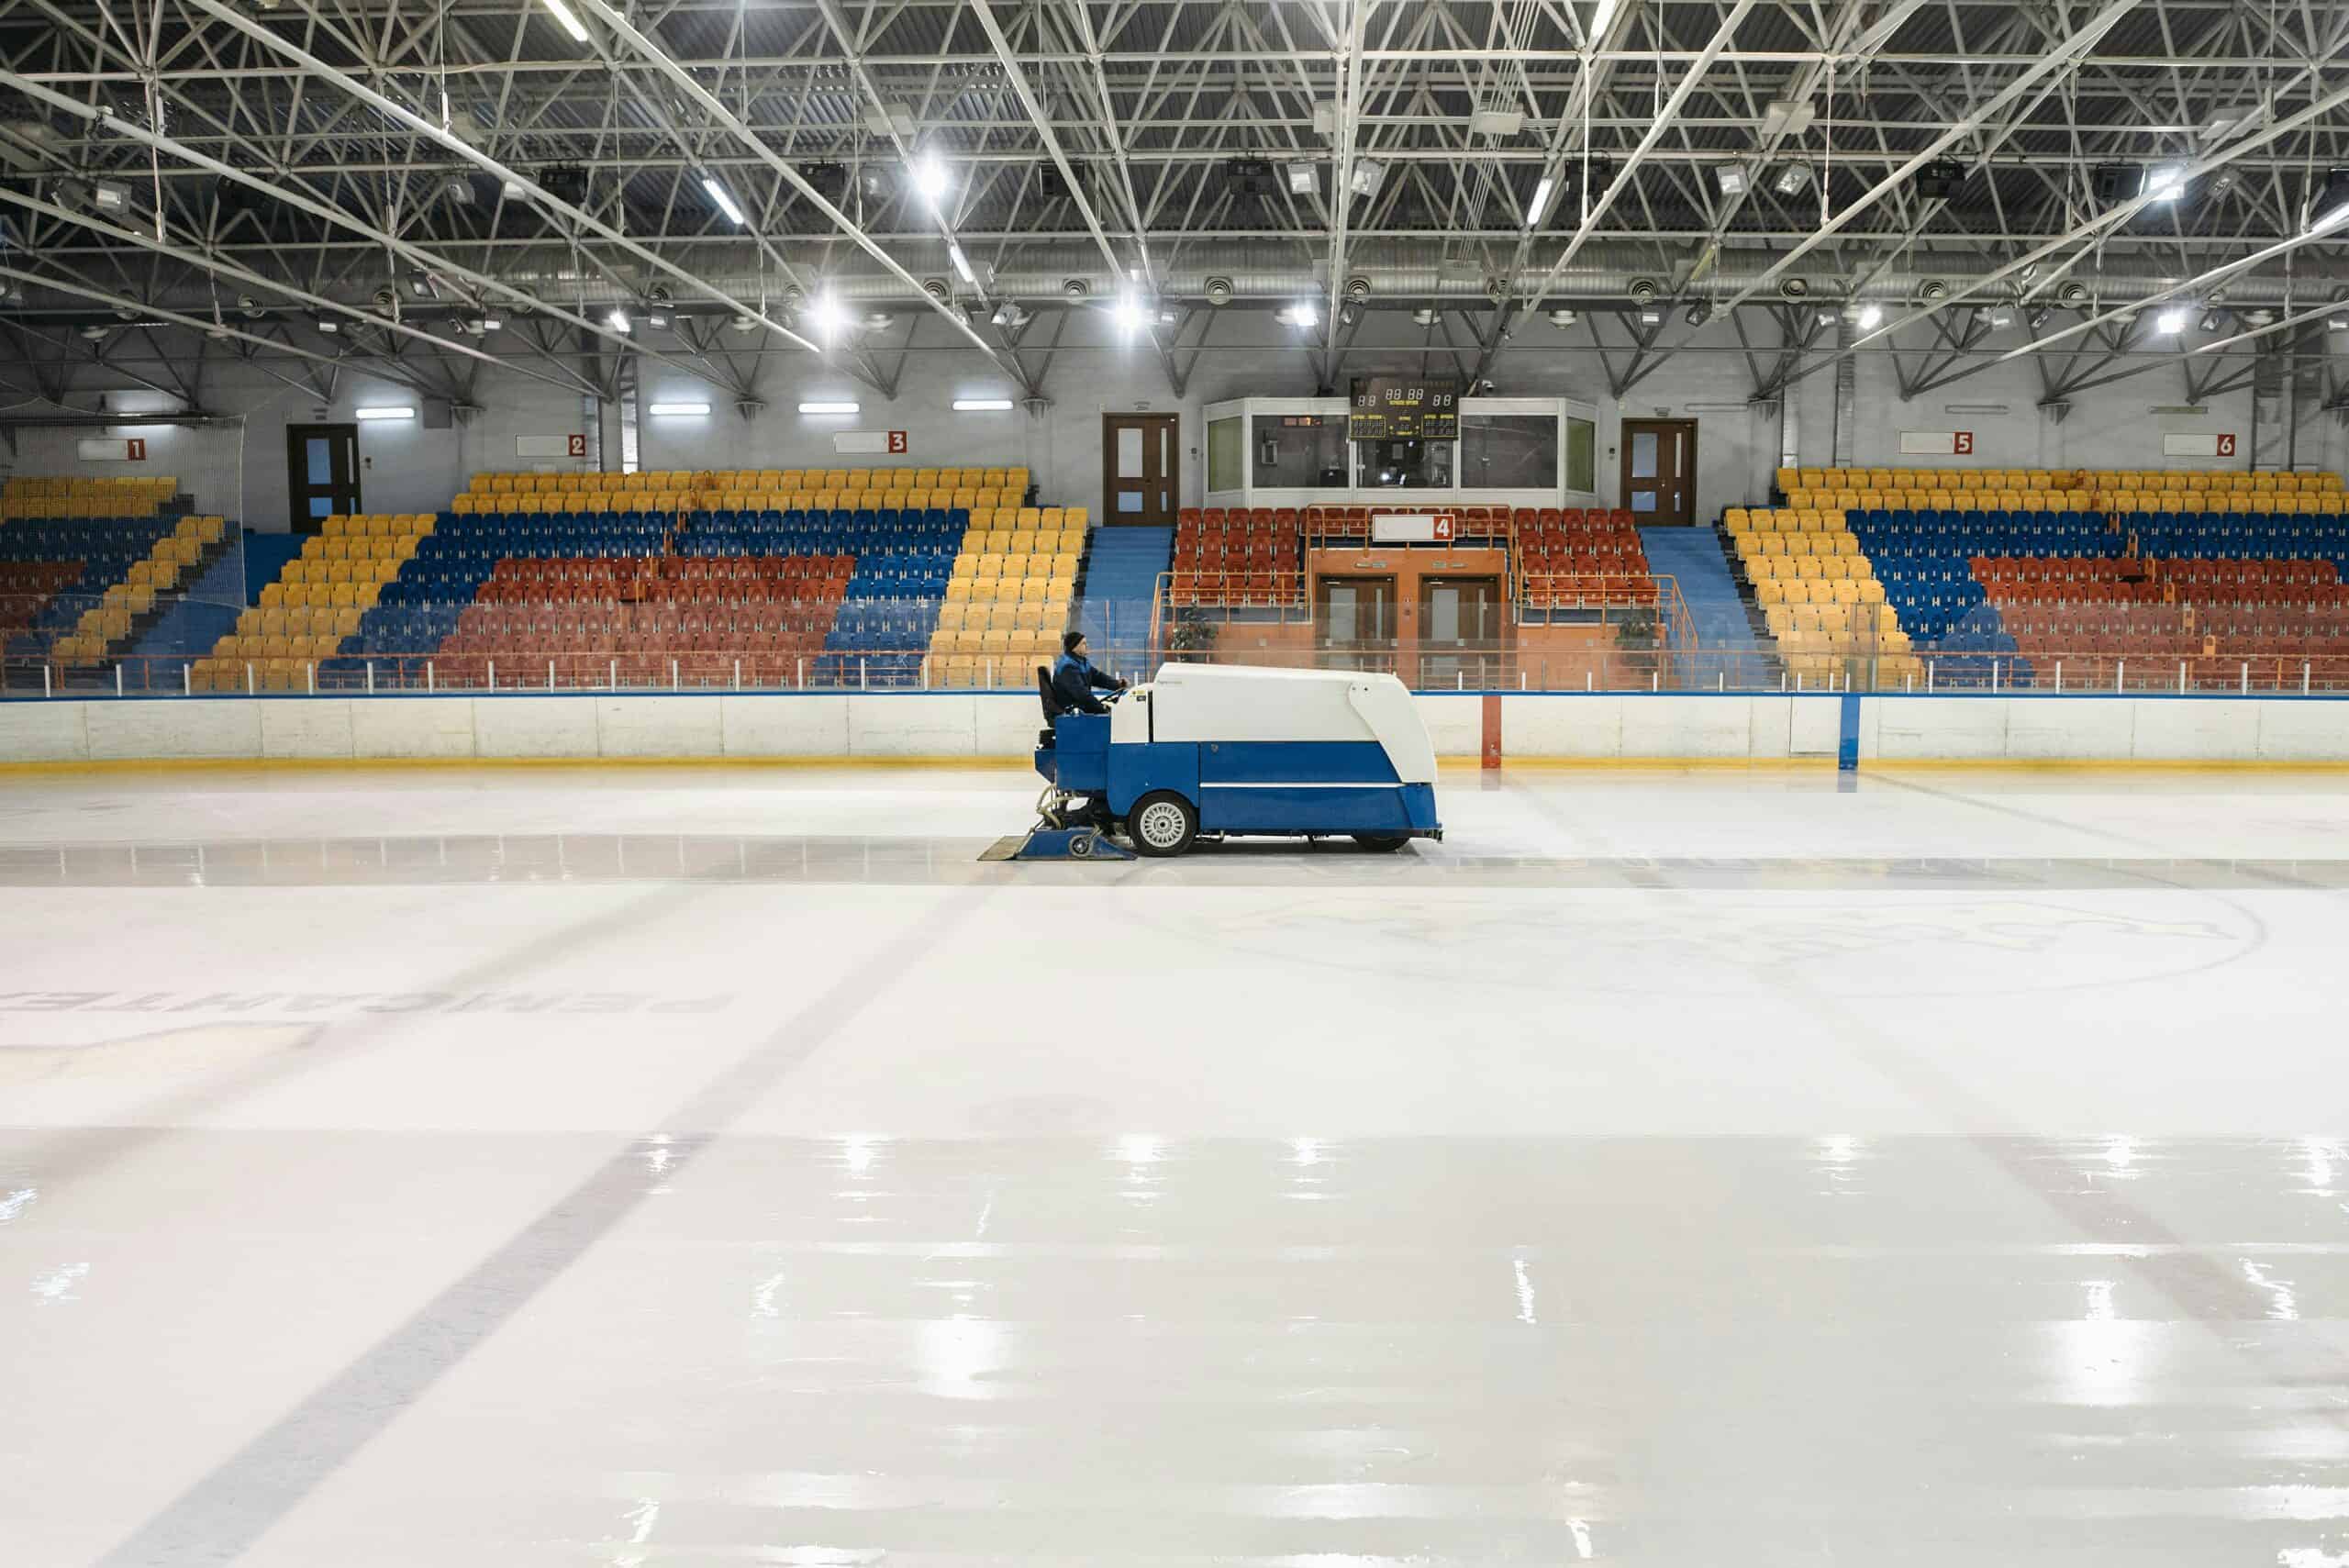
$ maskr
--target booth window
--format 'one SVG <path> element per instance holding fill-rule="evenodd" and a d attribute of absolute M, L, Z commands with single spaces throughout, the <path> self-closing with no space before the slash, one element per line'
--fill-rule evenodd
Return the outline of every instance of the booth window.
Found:
<path fill-rule="evenodd" d="M 1568 416 L 1565 421 L 1566 434 L 1565 489 L 1572 492 L 1591 494 L 1596 492 L 1595 449 L 1595 422 Z"/>
<path fill-rule="evenodd" d="M 1252 485 L 1259 488 L 1343 488 L 1351 483 L 1347 418 L 1341 415 L 1260 414 L 1252 417 L 1253 464 Z"/>
<path fill-rule="evenodd" d="M 1466 414 L 1461 418 L 1461 483 L 1464 488 L 1557 490 L 1559 484 L 1559 446 L 1556 417 L 1550 414 L 1499 415 Z"/>
<path fill-rule="evenodd" d="M 1208 425 L 1208 489 L 1211 492 L 1241 491 L 1245 485 L 1245 455 L 1242 449 L 1244 428 L 1242 419 L 1237 416 L 1210 420 Z"/>
<path fill-rule="evenodd" d="M 1427 489 L 1455 489 L 1454 464 L 1457 441 L 1409 439 L 1372 440 L 1361 443 L 1361 486 L 1367 488 Z"/>

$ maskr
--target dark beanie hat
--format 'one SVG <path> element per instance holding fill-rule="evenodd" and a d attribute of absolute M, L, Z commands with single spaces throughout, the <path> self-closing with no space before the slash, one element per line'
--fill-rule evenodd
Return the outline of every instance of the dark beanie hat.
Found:
<path fill-rule="evenodd" d="M 1064 653 L 1073 653 L 1077 644 L 1084 639 L 1082 631 L 1072 630 L 1064 633 L 1062 640 Z"/>

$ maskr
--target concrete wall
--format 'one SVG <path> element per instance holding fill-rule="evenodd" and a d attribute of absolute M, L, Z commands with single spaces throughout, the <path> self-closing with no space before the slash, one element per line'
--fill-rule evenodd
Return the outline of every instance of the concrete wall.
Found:
<path fill-rule="evenodd" d="M 640 465 L 650 468 L 838 465 L 834 439 L 842 428 L 908 429 L 914 463 L 1026 462 L 1053 502 L 1101 507 L 1099 419 L 1104 412 L 1145 409 L 1183 415 L 1183 496 L 1203 493 L 1203 405 L 1236 396 L 1314 395 L 1317 369 L 1297 334 L 1259 310 L 1219 313 L 1179 397 L 1149 345 L 1123 342 L 1098 312 L 1073 312 L 1051 359 L 1043 413 L 955 414 L 954 398 L 1019 395 L 1001 371 L 933 323 L 919 323 L 892 400 L 795 350 L 754 356 L 763 410 L 746 421 L 726 390 L 655 361 L 641 361 L 641 401 L 709 402 L 710 416 L 643 418 Z M 1985 371 L 1909 402 L 1900 399 L 1894 357 L 1879 350 L 1861 354 L 1851 449 L 1857 462 L 1897 464 L 1901 429 L 1973 429 L 1977 466 L 2161 467 L 2164 428 L 2236 432 L 2243 468 L 2254 451 L 2249 392 L 2221 395 L 2200 417 L 2155 413 L 2186 396 L 2176 372 L 2162 370 L 2080 395 L 2064 419 L 2040 410 L 2040 374 L 2027 359 Z M 1598 464 L 1601 496 L 1615 497 L 1621 419 L 1692 417 L 1699 423 L 1698 507 L 1702 518 L 1762 495 L 1780 455 L 1780 417 L 1747 408 L 1747 358 L 1728 322 L 1666 326 L 1664 341 L 1688 343 L 1617 401 L 1587 322 L 1561 329 L 1538 317 L 1517 325 L 1491 371 L 1498 394 L 1577 395 L 1601 406 Z M 242 431 L 150 428 L 150 473 L 177 473 L 204 506 L 264 529 L 286 528 L 284 427 L 348 417 L 360 405 L 417 402 L 408 391 L 347 373 L 323 404 L 252 367 L 227 361 L 207 370 L 207 406 L 246 417 Z M 485 373 L 474 390 L 483 412 L 452 430 L 426 430 L 417 422 L 376 422 L 362 427 L 363 504 L 373 511 L 433 509 L 477 469 L 530 466 L 515 456 L 516 436 L 591 433 L 604 468 L 620 467 L 616 418 L 561 389 L 517 373 Z M 1454 369 L 1449 356 L 1400 312 L 1379 311 L 1364 325 L 1342 374 Z M 1835 451 L 1833 373 L 1823 370 L 1797 384 L 1791 395 L 1799 462 L 1829 464 Z M 126 473 L 125 465 L 83 465 L 72 457 L 77 431 L 28 431 L 0 473 Z M 2298 429 L 2300 464 L 2339 469 L 2348 437 L 2329 418 L 2308 416 Z M 854 419 L 799 416 L 798 401 L 847 397 L 864 405 Z M 102 367 L 83 367 L 72 395 L 83 402 L 109 383 Z M 1601 328 L 1616 372 L 1629 358 L 1612 321 Z M 1950 412 L 1950 405 L 1994 406 L 2000 412 Z M 662 334 L 645 340 L 676 353 Z"/>
<path fill-rule="evenodd" d="M 1039 723 L 1033 697 L 1013 694 L 817 693 L 727 695 L 489 695 L 57 700 L 0 703 L 0 763 L 139 761 L 746 759 L 1024 758 Z M 1860 700 L 1860 749 L 1864 761 L 2349 762 L 2349 698 L 1886 696 Z M 1773 695 L 1506 694 L 1500 701 L 1504 755 L 1515 759 L 1782 761 L 1832 758 L 1839 734 L 1840 697 Z M 1483 696 L 1431 693 L 1418 699 L 1439 756 L 1471 757 L 1481 750 Z"/>

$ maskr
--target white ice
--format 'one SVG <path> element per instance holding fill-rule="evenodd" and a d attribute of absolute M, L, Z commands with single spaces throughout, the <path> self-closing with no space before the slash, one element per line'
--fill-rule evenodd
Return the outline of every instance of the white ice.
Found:
<path fill-rule="evenodd" d="M 1015 771 L 451 771 L 17 777 L 0 803 L 0 1551 L 27 1564 L 1081 1563 L 2182 1563 L 2322 1562 L 2349 1549 L 2349 1075 L 2340 1045 L 2349 935 L 2349 775 L 1912 773 L 1446 773 L 1443 841 L 1386 856 L 1256 845 L 1117 867 L 980 864 L 978 851 L 1026 823 L 1034 784 Z"/>

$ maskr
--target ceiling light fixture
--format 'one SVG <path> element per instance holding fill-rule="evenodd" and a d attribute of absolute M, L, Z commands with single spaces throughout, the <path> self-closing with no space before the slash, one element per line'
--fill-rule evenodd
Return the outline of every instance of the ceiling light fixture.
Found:
<path fill-rule="evenodd" d="M 747 225 L 744 214 L 729 193 L 714 177 L 705 176 L 702 180 L 703 188 L 729 221 L 739 228 Z"/>
<path fill-rule="evenodd" d="M 354 410 L 355 417 L 364 421 L 398 420 L 414 419 L 417 416 L 417 408 L 409 406 L 374 406 L 359 407 Z"/>
<path fill-rule="evenodd" d="M 939 204 L 948 191 L 950 183 L 947 171 L 933 153 L 921 158 L 914 166 L 912 172 L 915 186 L 918 194 L 933 206 Z"/>
<path fill-rule="evenodd" d="M 1280 313 L 1279 319 L 1287 324 L 1301 328 L 1312 328 L 1318 325 L 1319 318 L 1316 307 L 1310 302 L 1298 302 Z"/>
<path fill-rule="evenodd" d="M 611 330 L 625 335 L 632 330 L 632 325 L 626 309 L 615 306 L 607 316 L 607 324 Z"/>
<path fill-rule="evenodd" d="M 952 406 L 956 412 L 998 412 L 1010 411 L 1015 406 L 1010 398 L 961 398 L 953 400 Z"/>
<path fill-rule="evenodd" d="M 860 412 L 861 405 L 854 401 L 811 401 L 798 403 L 797 407 L 799 414 L 814 416 L 852 416 Z"/>
<path fill-rule="evenodd" d="M 2173 202 L 2184 194 L 2186 187 L 2185 171 L 2183 166 L 2172 164 L 2154 167 L 2146 175 L 2145 194 L 2148 200 L 2154 202 Z"/>
<path fill-rule="evenodd" d="M 1782 166 L 1772 183 L 1772 188 L 1778 196 L 1790 198 L 1802 195 L 1812 183 L 1815 173 L 1808 161 L 1798 160 Z"/>
<path fill-rule="evenodd" d="M 1286 164 L 1286 189 L 1294 195 L 1308 196 L 1317 194 L 1319 189 L 1318 172 L 1312 163 L 1297 161 Z"/>
<path fill-rule="evenodd" d="M 2160 311 L 2155 317 L 2155 328 L 2158 332 L 2166 335 L 2176 335 L 2183 332 L 2187 325 L 2188 314 L 2184 308 L 2172 306 Z"/>
<path fill-rule="evenodd" d="M 1720 194 L 1726 197 L 1742 197 L 1748 192 L 1750 182 L 1748 170 L 1742 161 L 1717 165 L 1714 172 L 1716 182 Z"/>
<path fill-rule="evenodd" d="M 1554 179 L 1545 172 L 1537 182 L 1526 212 L 1526 227 L 1530 228 L 1538 225 L 1546 211 L 1554 191 Z"/>
<path fill-rule="evenodd" d="M 974 287 L 978 286 L 978 280 L 964 252 L 957 242 L 950 240 L 948 244 L 948 252 L 951 263 L 965 283 Z"/>
<path fill-rule="evenodd" d="M 2310 207 L 2308 230 L 2310 234 L 2325 231 L 2349 218 L 2349 169 L 2333 168 L 2326 172 L 2318 197 Z"/>
<path fill-rule="evenodd" d="M 1873 304 L 1869 304 L 1861 307 L 1856 317 L 1857 325 L 1864 330 L 1872 330 L 1882 323 L 1883 317 L 1882 306 Z"/>
<path fill-rule="evenodd" d="M 649 405 L 648 413 L 657 417 L 707 416 L 710 411 L 711 406 L 706 402 L 660 402 Z"/>
<path fill-rule="evenodd" d="M 589 42 L 590 36 L 586 28 L 562 0 L 543 0 L 547 9 L 561 24 L 574 40 L 583 43 Z"/>

